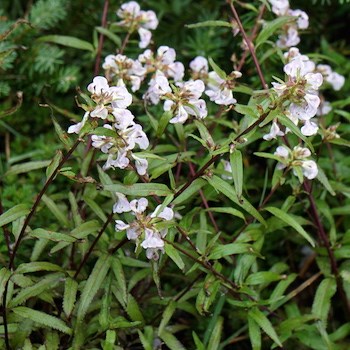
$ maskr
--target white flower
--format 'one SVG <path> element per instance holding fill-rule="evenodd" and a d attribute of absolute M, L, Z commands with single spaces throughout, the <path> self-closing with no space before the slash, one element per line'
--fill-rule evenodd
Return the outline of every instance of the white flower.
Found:
<path fill-rule="evenodd" d="M 295 46 L 299 44 L 300 40 L 297 29 L 292 26 L 290 26 L 286 32 L 280 35 L 278 40 L 276 43 L 277 46 L 282 48 Z"/>
<path fill-rule="evenodd" d="M 277 136 L 284 136 L 284 134 L 280 129 L 277 123 L 275 122 L 273 122 L 271 126 L 270 131 L 269 133 L 264 135 L 263 138 L 264 139 L 268 141 L 272 140 L 277 138 Z"/>
<path fill-rule="evenodd" d="M 203 72 L 207 73 L 208 71 L 208 62 L 206 58 L 202 56 L 198 56 L 192 60 L 189 65 L 192 71 L 199 73 L 199 72 Z"/>
<path fill-rule="evenodd" d="M 341 75 L 336 72 L 332 72 L 331 74 L 326 77 L 326 81 L 332 86 L 335 91 L 339 91 L 343 86 L 345 82 L 345 77 Z"/>
<path fill-rule="evenodd" d="M 320 105 L 317 111 L 317 114 L 318 116 L 327 115 L 332 109 L 331 105 L 329 101 L 323 101 Z"/>
<path fill-rule="evenodd" d="M 160 97 L 166 94 L 167 93 L 171 92 L 171 89 L 168 80 L 162 72 L 158 71 L 157 71 L 155 75 L 151 80 L 149 83 L 149 87 L 144 97 L 150 100 L 152 104 L 158 104 L 160 100 Z"/>
<path fill-rule="evenodd" d="M 315 116 L 317 112 L 317 109 L 320 103 L 320 99 L 317 95 L 309 94 L 305 94 L 304 98 L 298 104 L 294 103 L 290 103 L 292 104 L 289 106 L 289 112 L 293 115 L 297 117 L 301 120 L 308 120 Z"/>
<path fill-rule="evenodd" d="M 318 172 L 317 164 L 312 160 L 305 160 L 307 161 L 303 161 L 301 166 L 303 174 L 306 178 L 310 179 L 310 180 L 315 178 L 317 176 Z"/>
<path fill-rule="evenodd" d="M 150 217 L 153 218 L 157 217 L 169 221 L 173 219 L 174 215 L 174 213 L 172 209 L 168 207 L 165 207 L 160 213 L 159 211 L 162 206 L 163 205 L 158 205 L 155 209 L 153 213 L 152 213 Z"/>
<path fill-rule="evenodd" d="M 141 28 L 138 29 L 138 32 L 140 36 L 140 40 L 139 45 L 140 48 L 144 48 L 148 46 L 151 40 L 152 34 L 149 30 L 141 27 Z"/>
<path fill-rule="evenodd" d="M 224 167 L 225 172 L 227 172 L 231 174 L 232 174 L 232 169 L 231 164 L 230 162 L 226 160 L 222 160 Z M 228 175 L 223 174 L 221 175 L 222 179 L 227 180 L 232 180 L 232 176 L 228 176 Z"/>
<path fill-rule="evenodd" d="M 209 97 L 212 102 L 213 100 L 216 104 L 223 105 L 229 105 L 233 104 L 237 102 L 237 100 L 233 98 L 232 90 L 227 86 L 227 81 L 221 78 L 215 71 L 209 73 L 208 89 L 204 93 Z"/>
<path fill-rule="evenodd" d="M 272 6 L 272 10 L 277 16 L 281 16 L 286 15 L 287 12 L 289 8 L 289 1 L 287 0 L 269 0 L 269 1 Z"/>
<path fill-rule="evenodd" d="M 130 228 L 130 225 L 124 223 L 123 221 L 119 220 L 115 220 L 116 225 L 115 226 L 115 230 L 119 232 L 122 231 L 126 230 L 126 229 Z"/>
<path fill-rule="evenodd" d="M 127 212 L 131 211 L 130 203 L 129 202 L 124 194 L 116 192 L 116 195 L 118 199 L 116 203 L 114 204 L 113 209 L 113 213 L 120 213 Z"/>
<path fill-rule="evenodd" d="M 91 94 L 99 96 L 109 92 L 109 87 L 108 82 L 106 78 L 101 76 L 96 76 L 93 80 L 93 82 L 88 85 L 87 88 L 87 89 Z"/>
<path fill-rule="evenodd" d="M 141 40 L 139 44 L 139 48 L 145 48 L 149 44 L 152 35 L 149 29 L 155 29 L 158 25 L 158 20 L 154 11 L 141 11 L 139 4 L 134 1 L 130 1 L 130 2 L 123 4 L 117 12 L 118 16 L 124 20 L 118 23 L 121 26 L 126 27 L 132 32 L 137 29 Z"/>
<path fill-rule="evenodd" d="M 138 174 L 143 176 L 144 175 L 146 174 L 148 166 L 148 162 L 147 159 L 140 158 L 133 154 L 132 155 L 133 159 L 134 157 L 135 162 L 135 166 Z"/>
<path fill-rule="evenodd" d="M 89 115 L 89 112 L 86 112 L 81 122 L 76 123 L 78 124 L 71 125 L 68 129 L 68 133 L 74 133 L 79 134 L 81 130 L 85 124 L 88 119 Z"/>
<path fill-rule="evenodd" d="M 276 152 L 275 150 L 274 155 L 276 155 L 282 158 L 287 159 L 289 155 L 289 149 L 287 147 L 283 146 L 279 146 L 276 148 Z"/>
<path fill-rule="evenodd" d="M 207 115 L 207 111 L 205 101 L 201 99 L 199 99 L 205 88 L 203 81 L 199 80 L 191 80 L 186 82 L 176 84 L 180 89 L 176 89 L 174 93 L 165 95 L 164 110 L 168 111 L 172 110 L 174 114 L 174 118 L 170 119 L 170 123 L 179 123 L 183 124 L 188 118 L 190 114 L 200 119 L 204 119 Z"/>
<path fill-rule="evenodd" d="M 303 127 L 301 129 L 301 133 L 305 136 L 311 136 L 316 134 L 318 130 L 318 127 L 316 123 L 310 120 L 306 120 Z"/>
<path fill-rule="evenodd" d="M 297 17 L 297 25 L 299 29 L 307 29 L 309 25 L 309 18 L 307 14 L 303 11 L 298 9 L 294 10 L 290 10 L 288 11 L 288 15 L 292 16 Z"/>
<path fill-rule="evenodd" d="M 136 214 L 138 214 L 143 213 L 146 209 L 148 205 L 148 200 L 145 198 L 143 197 L 137 200 L 136 199 L 131 201 L 130 203 L 130 207 L 132 211 Z"/>

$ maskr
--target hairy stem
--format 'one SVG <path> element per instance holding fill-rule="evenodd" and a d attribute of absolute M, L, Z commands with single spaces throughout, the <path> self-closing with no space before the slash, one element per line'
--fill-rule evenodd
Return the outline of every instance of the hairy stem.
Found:
<path fill-rule="evenodd" d="M 243 27 L 242 23 L 238 14 L 232 2 L 232 0 L 225 0 L 228 4 L 237 23 L 241 33 L 246 43 L 251 54 L 260 80 L 264 89 L 267 89 L 268 87 L 265 81 L 265 79 L 262 73 L 262 71 L 256 55 L 255 50 L 251 41 L 248 37 Z"/>
<path fill-rule="evenodd" d="M 101 33 L 100 32 L 99 39 L 97 53 L 95 63 L 94 71 L 94 75 L 97 76 L 99 74 L 101 58 L 102 51 L 104 40 L 104 35 Z M 104 5 L 101 23 L 101 27 L 105 28 L 107 23 L 107 16 L 109 5 L 109 0 L 105 0 Z"/>

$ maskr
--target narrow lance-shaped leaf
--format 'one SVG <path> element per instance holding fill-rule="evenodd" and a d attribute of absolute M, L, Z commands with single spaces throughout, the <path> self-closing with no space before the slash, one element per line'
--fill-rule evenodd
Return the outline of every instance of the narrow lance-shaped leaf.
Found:
<path fill-rule="evenodd" d="M 173 260 L 180 270 L 183 270 L 185 266 L 185 265 L 178 251 L 170 244 L 166 243 L 165 246 L 165 253 Z"/>
<path fill-rule="evenodd" d="M 230 162 L 232 171 L 232 175 L 234 182 L 235 189 L 238 197 L 241 197 L 243 188 L 243 167 L 242 154 L 239 150 L 235 149 L 230 155 Z"/>
<path fill-rule="evenodd" d="M 248 314 L 248 318 L 252 318 L 259 326 L 275 343 L 281 347 L 282 347 L 282 345 L 271 323 L 265 315 L 257 308 L 254 308 L 250 310 Z"/>
<path fill-rule="evenodd" d="M 45 168 L 50 164 L 51 160 L 45 160 L 41 161 L 33 161 L 20 164 L 17 164 L 11 167 L 10 168 L 5 174 L 5 176 L 13 175 L 30 172 L 30 171 L 39 169 L 44 168 Z"/>
<path fill-rule="evenodd" d="M 9 223 L 14 221 L 23 216 L 27 215 L 29 212 L 29 210 L 27 206 L 23 204 L 19 204 L 6 211 L 6 212 L 1 215 L 0 216 L 0 227 L 1 227 Z"/>
<path fill-rule="evenodd" d="M 50 42 L 61 45 L 78 49 L 85 50 L 93 52 L 95 51 L 94 46 L 90 43 L 88 42 L 75 37 L 59 35 L 46 35 L 48 36 L 43 36 L 38 39 L 37 40 L 37 41 L 42 42 Z"/>
<path fill-rule="evenodd" d="M 218 317 L 218 318 L 208 343 L 208 349 L 215 350 L 219 349 L 220 341 L 222 332 L 223 324 L 223 317 Z"/>
<path fill-rule="evenodd" d="M 105 185 L 104 188 L 105 190 L 113 192 L 119 192 L 125 195 L 133 195 L 137 194 L 139 196 L 150 196 L 155 195 L 162 196 L 166 196 L 172 193 L 170 189 L 164 184 L 156 183 L 139 183 L 132 185 L 125 185 L 119 184 Z"/>
<path fill-rule="evenodd" d="M 279 219 L 283 221 L 292 227 L 304 238 L 314 247 L 315 245 L 314 241 L 298 222 L 297 222 L 288 214 L 282 210 L 278 208 L 272 207 L 268 207 L 264 208 L 271 213 Z"/>
<path fill-rule="evenodd" d="M 55 317 L 47 314 L 43 312 L 31 309 L 32 308 L 22 307 L 17 307 L 12 310 L 15 314 L 23 318 L 26 318 L 31 320 L 44 327 L 46 327 L 56 329 L 64 333 L 68 334 L 72 334 L 72 331 L 62 320 Z"/>
<path fill-rule="evenodd" d="M 176 302 L 175 302 L 172 300 L 171 300 L 165 309 L 163 313 L 162 318 L 160 324 L 158 328 L 158 335 L 160 335 L 167 325 L 168 324 L 176 309 Z"/>
<path fill-rule="evenodd" d="M 336 282 L 334 278 L 325 278 L 320 284 L 317 289 L 315 297 L 313 302 L 312 309 L 312 313 L 318 317 L 326 327 L 327 323 L 327 319 L 331 304 L 331 299 L 335 293 L 337 288 Z"/>
<path fill-rule="evenodd" d="M 209 183 L 215 189 L 223 194 L 235 203 L 241 207 L 258 220 L 264 225 L 266 226 L 266 223 L 264 219 L 261 215 L 243 196 L 239 199 L 238 198 L 234 188 L 224 180 L 215 175 L 211 177 L 205 176 L 205 178 Z"/>
<path fill-rule="evenodd" d="M 249 335 L 252 347 L 253 350 L 260 350 L 261 348 L 261 332 L 260 328 L 257 323 L 256 323 L 252 317 L 248 317 L 248 325 Z"/>
<path fill-rule="evenodd" d="M 80 322 L 84 319 L 86 313 L 94 297 L 100 288 L 107 274 L 110 267 L 110 255 L 102 255 L 97 261 L 85 285 L 81 295 L 79 306 L 77 313 L 77 317 Z"/>
<path fill-rule="evenodd" d="M 77 291 L 78 287 L 78 283 L 73 279 L 69 277 L 68 277 L 65 282 L 65 286 L 63 300 L 63 310 L 68 317 L 69 317 L 73 309 L 75 304 Z"/>

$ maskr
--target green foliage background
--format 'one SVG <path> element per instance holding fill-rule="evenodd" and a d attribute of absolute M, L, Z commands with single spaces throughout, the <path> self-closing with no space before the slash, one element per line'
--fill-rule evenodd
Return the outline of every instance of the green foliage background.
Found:
<path fill-rule="evenodd" d="M 206 241 L 195 241 L 219 258 L 212 259 L 214 269 L 241 285 L 257 300 L 231 297 L 228 286 L 185 255 L 170 249 L 157 266 L 143 258 L 135 259 L 132 244 L 122 253 L 114 255 L 107 254 L 121 238 L 110 224 L 92 256 L 86 263 L 78 280 L 73 279 L 73 274 L 107 216 L 115 199 L 112 193 L 100 189 L 111 182 L 109 175 L 89 166 L 92 155 L 86 156 L 84 144 L 79 146 L 75 155 L 66 165 L 66 173 L 58 175 L 39 208 L 31 229 L 44 228 L 48 231 L 75 237 L 74 244 L 58 236 L 52 241 L 39 230 L 23 241 L 17 259 L 18 268 L 13 279 L 9 308 L 14 309 L 8 320 L 13 348 L 34 349 L 158 349 L 271 349 L 282 340 L 284 349 L 347 349 L 350 341 L 350 321 L 339 294 L 324 247 L 307 248 L 303 239 L 276 215 L 268 218 L 268 229 L 262 234 L 261 225 L 255 222 L 248 227 L 237 243 L 251 244 L 255 254 L 234 255 L 233 262 L 217 242 L 199 199 L 186 199 L 183 204 L 189 210 L 180 222 L 188 232 L 204 237 Z M 0 35 L 14 29 L 0 41 L 0 193 L 3 212 L 21 204 L 30 204 L 45 182 L 43 171 L 56 153 L 70 148 L 59 140 L 54 129 L 52 116 L 64 130 L 74 121 L 79 121 L 82 114 L 74 98 L 93 79 L 103 1 L 43 0 L 34 1 L 2 0 L 0 6 Z M 233 38 L 229 29 L 220 27 L 188 28 L 188 24 L 212 20 L 228 20 L 231 16 L 225 1 L 163 0 L 140 1 L 142 8 L 155 10 L 161 23 L 152 37 L 157 46 L 167 45 L 176 49 L 178 57 L 185 65 L 196 55 L 211 57 L 226 73 L 232 70 L 232 53 L 240 54 L 240 37 Z M 310 16 L 310 28 L 303 34 L 300 49 L 314 60 L 331 64 L 334 70 L 348 78 L 350 72 L 349 53 L 349 38 L 350 5 L 345 1 L 291 1 L 291 7 L 304 9 Z M 350 296 L 349 257 L 350 161 L 347 142 L 344 147 L 333 147 L 337 171 L 335 175 L 325 147 L 319 154 L 319 164 L 326 173 L 337 195 L 332 197 L 322 186 L 315 189 L 315 196 L 338 263 L 347 301 Z M 268 186 L 267 179 L 273 173 L 273 163 L 253 156 L 254 151 L 266 151 L 270 146 L 257 137 L 244 155 L 244 191 L 250 195 L 249 199 L 257 208 Z M 315 236 L 315 229 L 305 211 L 308 205 L 303 193 L 295 193 L 289 188 L 277 191 L 272 201 L 273 207 L 285 209 L 297 223 Z M 350 125 L 349 96 L 350 84 L 348 79 L 340 92 L 326 92 L 328 100 L 334 101 L 334 111 L 326 121 L 342 121 L 339 131 L 343 139 L 349 139 Z M 265 74 L 270 84 L 273 75 L 281 77 L 282 66 L 278 50 L 267 42 L 258 53 Z M 92 50 L 60 45 L 44 40 L 49 35 L 63 35 L 77 38 L 91 45 Z M 233 234 L 223 233 L 221 238 L 230 243 L 243 223 L 218 215 L 218 225 Z M 242 83 L 256 89 L 261 87 L 250 56 L 243 70 Z M 228 198 L 222 196 L 219 200 L 213 186 L 204 186 L 203 190 L 210 203 L 230 206 Z M 243 25 L 248 32 L 254 25 L 256 14 L 241 7 Z M 109 25 L 117 20 L 115 13 L 122 2 L 111 0 L 108 18 Z M 101 58 L 116 51 L 116 43 L 106 37 Z M 1 234 L 0 261 L 4 267 L 8 262 L 6 244 Z M 87 183 L 81 193 L 79 181 L 72 182 L 67 173 L 79 174 Z M 133 59 L 139 54 L 136 41 L 132 41 L 126 52 Z M 4 269 L 0 271 L 2 293 L 10 274 Z M 236 112 L 231 111 L 232 131 L 242 116 Z M 15 236 L 23 218 L 18 214 L 12 228 Z M 136 181 L 131 171 L 124 180 L 127 185 Z M 213 133 L 214 138 L 226 138 L 218 127 Z M 160 175 L 158 182 L 169 182 L 165 172 Z M 267 11 L 264 18 L 267 22 L 275 17 Z M 242 94 L 239 103 L 248 103 L 248 97 Z M 247 1 L 249 5 L 259 6 L 261 1 Z M 88 184 L 87 176 L 91 176 L 97 183 Z M 146 115 L 138 115 L 140 120 L 146 121 Z M 115 32 L 122 40 L 125 33 Z M 2 337 L 0 347 L 6 348 Z M 172 240 L 175 236 L 174 229 L 170 234 Z"/>

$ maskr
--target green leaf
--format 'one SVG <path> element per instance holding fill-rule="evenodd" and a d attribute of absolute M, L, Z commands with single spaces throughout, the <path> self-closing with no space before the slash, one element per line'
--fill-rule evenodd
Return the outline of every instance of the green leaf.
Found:
<path fill-rule="evenodd" d="M 220 342 L 223 326 L 223 317 L 219 316 L 217 320 L 214 328 L 208 343 L 208 349 L 215 350 L 216 350 L 219 348 Z"/>
<path fill-rule="evenodd" d="M 64 145 L 66 149 L 70 149 L 72 146 L 72 141 L 67 132 L 66 132 L 62 129 L 60 125 L 54 117 L 52 117 L 52 119 L 56 133 L 58 136 L 60 140 Z"/>
<path fill-rule="evenodd" d="M 78 287 L 78 283 L 73 279 L 69 277 L 67 277 L 65 283 L 63 301 L 63 310 L 67 317 L 69 317 L 70 316 L 75 304 L 77 291 Z"/>
<path fill-rule="evenodd" d="M 8 305 L 11 309 L 12 308 L 23 303 L 30 298 L 34 297 L 44 292 L 44 291 L 55 287 L 55 286 L 60 280 L 63 276 L 62 272 L 57 274 L 53 274 L 49 275 L 42 279 L 37 283 L 31 286 L 24 288 L 22 288 L 18 294 L 12 299 L 9 301 Z"/>
<path fill-rule="evenodd" d="M 57 150 L 56 153 L 56 154 L 48 166 L 46 170 L 46 178 L 49 179 L 50 177 L 54 172 L 58 166 L 63 157 L 62 152 L 61 150 Z"/>
<path fill-rule="evenodd" d="M 204 121 L 194 120 L 194 122 L 200 134 L 202 141 L 206 142 L 205 143 L 205 147 L 211 149 L 212 149 L 215 147 L 215 143 L 210 133 L 204 124 Z"/>
<path fill-rule="evenodd" d="M 336 194 L 333 189 L 326 176 L 323 170 L 319 167 L 318 166 L 318 171 L 317 178 L 321 183 L 327 190 L 331 195 L 335 196 Z"/>
<path fill-rule="evenodd" d="M 17 174 L 30 172 L 30 171 L 39 169 L 44 168 L 46 168 L 51 162 L 51 160 L 46 160 L 42 161 L 33 161 L 15 165 L 10 167 L 8 171 L 3 175 L 6 176 L 15 175 Z"/>
<path fill-rule="evenodd" d="M 69 222 L 67 218 L 64 214 L 64 213 L 56 204 L 51 198 L 44 194 L 42 197 L 42 200 L 50 211 L 60 222 L 64 227 L 68 227 L 69 226 Z"/>
<path fill-rule="evenodd" d="M 215 72 L 220 78 L 225 79 L 226 79 L 226 72 L 221 69 L 214 61 L 211 57 L 209 57 L 208 61 L 210 65 Z"/>
<path fill-rule="evenodd" d="M 235 189 L 238 197 L 241 197 L 243 188 L 243 166 L 242 155 L 240 151 L 236 149 L 230 155 L 230 162 L 232 171 L 232 175 L 234 182 Z"/>
<path fill-rule="evenodd" d="M 334 295 L 337 289 L 336 280 L 333 278 L 325 278 L 320 284 L 317 289 L 315 297 L 313 302 L 312 309 L 312 313 L 321 320 L 325 328 L 327 324 L 327 320 L 331 304 L 331 299 Z"/>
<path fill-rule="evenodd" d="M 288 225 L 292 227 L 304 238 L 310 243 L 313 248 L 315 245 L 314 241 L 310 236 L 303 228 L 299 223 L 294 220 L 295 219 L 282 210 L 278 208 L 272 207 L 267 207 L 263 210 L 267 210 L 277 218 L 288 224 Z"/>
<path fill-rule="evenodd" d="M 266 316 L 257 308 L 252 308 L 248 313 L 248 319 L 251 318 L 256 322 L 259 326 L 275 343 L 281 347 L 282 347 L 282 345 L 272 325 Z"/>
<path fill-rule="evenodd" d="M 195 193 L 199 193 L 197 192 L 207 183 L 204 179 L 200 178 L 195 179 L 188 188 L 176 198 L 174 199 L 172 203 L 175 205 L 177 205 L 184 202 L 189 198 L 192 198 Z M 181 188 L 177 190 L 177 191 L 181 190 Z"/>
<path fill-rule="evenodd" d="M 117 46 L 117 47 L 121 47 L 121 41 L 120 37 L 115 34 L 109 30 L 103 27 L 99 27 L 101 26 L 97 27 L 96 26 L 96 30 L 100 33 L 107 37 L 114 42 Z"/>
<path fill-rule="evenodd" d="M 7 268 L 3 267 L 0 271 L 0 304 L 2 304 L 2 299 L 5 288 L 5 286 L 7 282 L 11 276 L 11 270 L 10 272 Z"/>
<path fill-rule="evenodd" d="M 277 281 L 281 280 L 282 276 L 280 274 L 270 271 L 258 271 L 258 272 L 250 274 L 247 278 L 245 282 L 246 284 L 251 285 L 255 285 L 266 284 Z"/>
<path fill-rule="evenodd" d="M 28 209 L 26 205 L 22 204 L 19 204 L 15 206 L 8 210 L 0 216 L 0 227 L 4 226 L 5 225 L 18 219 L 19 218 L 24 216 L 28 214 L 30 210 Z"/>
<path fill-rule="evenodd" d="M 171 244 L 165 243 L 165 253 L 173 260 L 180 270 L 184 270 L 185 265 L 179 253 Z"/>
<path fill-rule="evenodd" d="M 239 206 L 241 207 L 263 224 L 266 227 L 266 223 L 264 219 L 261 215 L 243 196 L 239 200 L 236 193 L 233 187 L 225 181 L 214 174 L 212 177 L 205 177 L 211 186 L 223 194 Z"/>
<path fill-rule="evenodd" d="M 140 321 L 143 325 L 145 321 L 139 306 L 137 302 L 134 297 L 130 294 L 128 294 L 128 299 L 126 309 L 127 314 L 128 314 L 132 321 Z"/>
<path fill-rule="evenodd" d="M 50 240 L 56 242 L 62 242 L 60 241 L 72 243 L 76 241 L 77 239 L 76 238 L 69 235 L 56 232 L 50 231 L 40 228 L 39 228 L 30 232 L 29 236 L 34 237 L 40 239 L 45 239 Z"/>
<path fill-rule="evenodd" d="M 238 113 L 239 113 L 245 116 L 253 117 L 253 119 L 257 119 L 259 118 L 259 114 L 257 111 L 257 110 L 250 106 L 246 105 L 239 104 L 235 104 L 234 110 Z"/>
<path fill-rule="evenodd" d="M 63 272 L 65 271 L 61 266 L 51 263 L 43 261 L 39 261 L 41 262 L 33 262 L 20 264 L 16 270 L 15 271 L 16 274 L 20 274 L 29 273 L 40 271 L 52 271 Z"/>
<path fill-rule="evenodd" d="M 98 232 L 100 228 L 100 224 L 96 220 L 92 220 L 84 223 L 72 230 L 70 235 L 76 239 L 82 239 L 89 235 L 90 234 L 96 233 Z M 52 254 L 64 248 L 70 244 L 69 242 L 60 242 L 54 246 L 50 251 L 51 255 Z"/>
<path fill-rule="evenodd" d="M 232 28 L 232 25 L 228 22 L 220 20 L 209 20 L 207 21 L 200 22 L 198 23 L 190 24 L 186 25 L 186 27 L 191 28 L 210 27 L 227 27 Z"/>
<path fill-rule="evenodd" d="M 159 335 L 160 337 L 164 342 L 167 347 L 171 350 L 186 350 L 185 348 L 179 340 L 171 333 L 165 330 L 163 330 L 163 332 Z"/>
<path fill-rule="evenodd" d="M 101 287 L 108 272 L 110 267 L 111 260 L 109 255 L 102 255 L 97 261 L 85 285 L 83 290 L 79 301 L 79 305 L 77 313 L 77 318 L 79 322 L 82 322 L 93 299 L 96 294 Z"/>
<path fill-rule="evenodd" d="M 245 221 L 245 217 L 243 213 L 236 209 L 228 207 L 211 207 L 205 210 L 207 211 L 220 213 L 224 213 L 229 214 L 238 217 Z"/>
<path fill-rule="evenodd" d="M 117 257 L 113 257 L 111 265 L 112 271 L 113 271 L 116 282 L 119 288 L 119 292 L 125 304 L 127 303 L 127 290 L 126 281 L 122 265 L 120 261 Z"/>
<path fill-rule="evenodd" d="M 171 300 L 165 309 L 163 313 L 161 321 L 158 328 L 158 335 L 160 335 L 163 331 L 169 322 L 175 311 L 177 305 L 175 301 Z"/>
<path fill-rule="evenodd" d="M 159 138 L 163 135 L 166 128 L 170 120 L 173 116 L 173 114 L 171 111 L 167 111 L 163 113 L 159 121 L 157 130 L 156 135 L 157 138 Z"/>
<path fill-rule="evenodd" d="M 172 194 L 171 190 L 164 184 L 156 183 L 138 183 L 133 185 L 125 185 L 119 184 L 105 185 L 104 188 L 105 190 L 113 192 L 119 192 L 125 195 L 137 196 L 141 197 L 146 196 L 158 195 L 159 196 L 166 196 Z"/>
<path fill-rule="evenodd" d="M 194 331 L 192 331 L 192 335 L 195 343 L 196 349 L 197 350 L 206 350 L 204 345 L 203 343 L 198 336 Z"/>
<path fill-rule="evenodd" d="M 252 347 L 253 350 L 260 350 L 261 348 L 261 333 L 260 328 L 257 323 L 256 323 L 252 317 L 248 317 L 248 325 L 249 335 Z"/>
<path fill-rule="evenodd" d="M 208 259 L 212 260 L 216 260 L 226 256 L 237 254 L 239 254 L 248 253 L 252 247 L 249 244 L 245 243 L 229 243 L 231 244 L 220 245 L 215 247 L 212 251 L 208 258 Z"/>
<path fill-rule="evenodd" d="M 268 38 L 272 35 L 280 28 L 287 23 L 293 21 L 293 18 L 295 21 L 295 18 L 290 16 L 281 16 L 271 21 L 266 23 L 256 39 L 255 46 L 256 48 L 262 44 L 262 43 L 266 42 Z"/>
<path fill-rule="evenodd" d="M 41 325 L 42 326 L 55 329 L 67 334 L 71 335 L 72 334 L 72 330 L 61 320 L 55 317 L 42 312 L 25 307 L 17 307 L 12 310 L 15 314 L 23 318 L 29 319 Z"/>
<path fill-rule="evenodd" d="M 92 44 L 86 41 L 79 39 L 75 37 L 59 35 L 46 35 L 48 36 L 43 36 L 36 40 L 39 42 L 50 42 L 61 45 L 78 49 L 85 50 L 93 52 L 95 51 L 95 49 Z"/>

